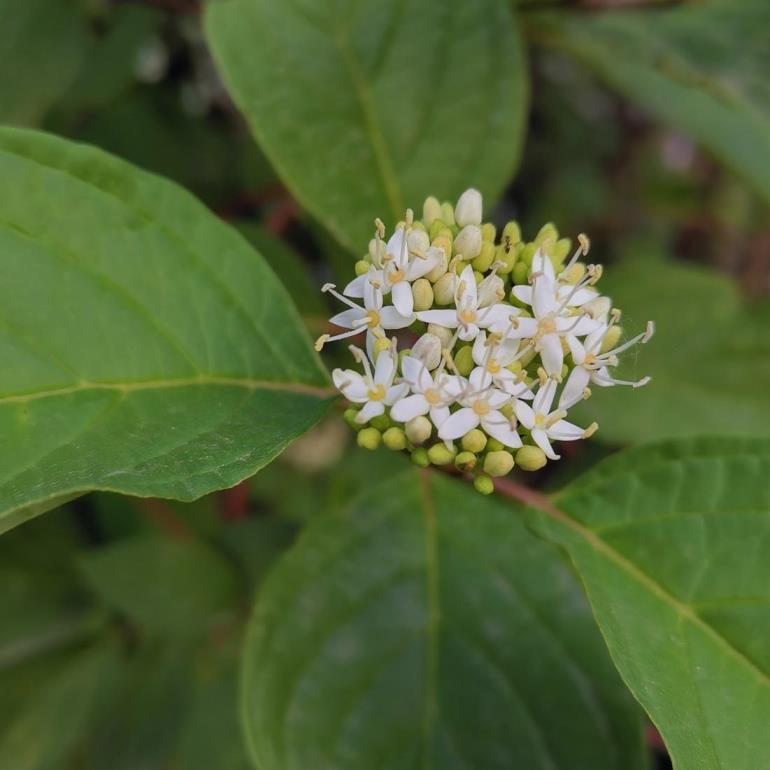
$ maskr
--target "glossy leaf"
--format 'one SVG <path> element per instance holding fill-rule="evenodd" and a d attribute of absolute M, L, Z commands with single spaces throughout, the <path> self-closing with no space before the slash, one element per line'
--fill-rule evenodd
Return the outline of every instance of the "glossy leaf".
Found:
<path fill-rule="evenodd" d="M 345 514 L 318 518 L 274 570 L 262 589 L 245 649 L 244 719 L 255 762 L 262 770 L 381 768 L 568 768 L 572 770 L 630 769 L 643 766 L 639 725 L 633 705 L 614 674 L 581 594 L 557 552 L 533 537 L 524 527 L 517 511 L 505 501 L 483 499 L 469 488 L 446 478 L 412 471 L 374 487 Z"/>
<path fill-rule="evenodd" d="M 754 770 L 766 764 L 770 749 L 770 547 L 770 442 L 761 440 L 717 439 L 668 443 L 630 450 L 605 461 L 543 506 L 544 510 L 535 514 L 538 529 L 567 549 L 587 588 L 592 607 L 621 675 L 660 729 L 678 770 Z"/>
<path fill-rule="evenodd" d="M 520 152 L 526 115 L 526 81 L 522 47 L 509 5 L 505 0 L 427 0 L 400 2 L 389 0 L 332 3 L 309 0 L 279 4 L 270 0 L 230 0 L 207 5 L 206 31 L 222 75 L 262 147 L 293 194 L 342 243 L 354 252 L 365 251 L 376 215 L 392 223 L 403 217 L 406 206 L 419 207 L 429 193 L 451 198 L 469 186 L 477 186 L 492 199 L 509 180 Z"/>
<path fill-rule="evenodd" d="M 0 311 L 0 436 L 0 531 L 26 517 L 30 507 L 90 489 L 190 499 L 235 483 L 262 467 L 322 415 L 328 401 L 327 381 L 289 297 L 260 256 L 181 189 L 96 150 L 35 133 L 0 129 Z"/>
<path fill-rule="evenodd" d="M 753 185 L 766 199 L 770 200 L 770 89 L 767 78 L 767 29 L 770 24 L 770 5 L 764 0 L 706 0 L 696 3 L 662 4 L 660 9 L 649 7 L 619 12 L 589 13 L 554 12 L 529 16 L 535 38 L 575 56 L 608 82 L 664 120 L 695 138 Z"/>

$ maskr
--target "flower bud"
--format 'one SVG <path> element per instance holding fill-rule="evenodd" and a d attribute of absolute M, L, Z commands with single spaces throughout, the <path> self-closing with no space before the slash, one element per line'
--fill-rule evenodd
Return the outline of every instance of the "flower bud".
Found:
<path fill-rule="evenodd" d="M 373 427 L 367 427 L 360 430 L 357 435 L 357 442 L 360 447 L 370 450 L 374 450 L 378 448 L 382 437 L 380 431 Z"/>
<path fill-rule="evenodd" d="M 623 333 L 622 327 L 615 325 L 609 327 L 603 339 L 600 349 L 600 353 L 607 353 L 618 345 Z"/>
<path fill-rule="evenodd" d="M 450 449 L 442 442 L 431 446 L 428 450 L 428 458 L 433 465 L 441 466 L 451 464 L 454 460 L 456 453 L 454 449 Z"/>
<path fill-rule="evenodd" d="M 460 196 L 454 210 L 454 215 L 456 223 L 461 227 L 468 225 L 481 225 L 482 219 L 482 196 L 480 192 L 473 188 L 469 188 Z"/>
<path fill-rule="evenodd" d="M 511 245 L 518 244 L 521 240 L 521 231 L 518 222 L 514 221 L 509 221 L 504 227 L 502 235 L 502 241 L 507 242 Z"/>
<path fill-rule="evenodd" d="M 473 276 L 476 284 L 479 285 L 482 281 L 484 278 L 483 274 L 479 271 L 477 270 L 473 270 Z"/>
<path fill-rule="evenodd" d="M 563 238 L 558 240 L 552 249 L 551 256 L 556 263 L 562 264 L 567 256 L 570 252 L 572 246 L 571 239 L 567 238 Z"/>
<path fill-rule="evenodd" d="M 469 345 L 463 345 L 454 356 L 454 361 L 456 369 L 462 376 L 466 377 L 470 374 L 474 367 L 474 363 L 472 355 L 472 347 Z"/>
<path fill-rule="evenodd" d="M 391 341 L 385 337 L 381 337 L 376 340 L 373 347 L 375 358 L 379 353 L 387 351 L 391 348 Z"/>
<path fill-rule="evenodd" d="M 429 324 L 427 328 L 427 332 L 434 335 L 439 338 L 442 348 L 447 348 L 450 344 L 452 340 L 453 334 L 452 330 L 436 324 Z"/>
<path fill-rule="evenodd" d="M 537 250 L 537 246 L 533 243 L 527 243 L 519 254 L 518 259 L 525 264 L 527 268 L 531 268 L 534 256 Z"/>
<path fill-rule="evenodd" d="M 455 282 L 455 277 L 453 273 L 447 272 L 440 278 L 436 282 L 433 286 L 434 298 L 436 303 L 440 305 L 449 305 L 454 302 Z"/>
<path fill-rule="evenodd" d="M 431 422 L 425 416 L 418 416 L 407 422 L 405 426 L 405 433 L 410 442 L 417 445 L 427 441 L 431 434 L 432 430 Z"/>
<path fill-rule="evenodd" d="M 435 220 L 440 219 L 442 214 L 440 202 L 433 196 L 426 198 L 423 205 L 423 222 L 429 229 Z"/>
<path fill-rule="evenodd" d="M 356 420 L 356 418 L 359 410 L 355 407 L 351 406 L 344 411 L 343 416 L 344 420 L 352 427 L 356 430 L 360 430 L 362 426 Z"/>
<path fill-rule="evenodd" d="M 438 336 L 430 332 L 426 332 L 417 341 L 413 347 L 411 353 L 412 357 L 419 359 L 429 371 L 435 369 L 441 361 L 442 343 Z"/>
<path fill-rule="evenodd" d="M 487 444 L 487 437 L 485 433 L 478 429 L 473 429 L 464 435 L 461 441 L 462 448 L 470 452 L 479 453 L 485 449 Z"/>
<path fill-rule="evenodd" d="M 505 476 L 514 468 L 514 459 L 510 452 L 506 451 L 494 451 L 486 454 L 483 468 L 486 473 L 493 477 Z"/>
<path fill-rule="evenodd" d="M 382 438 L 383 444 L 389 449 L 395 451 L 400 451 L 406 449 L 406 436 L 404 430 L 398 427 L 390 427 L 383 433 Z"/>
<path fill-rule="evenodd" d="M 494 491 L 494 484 L 491 477 L 481 474 L 474 479 L 474 488 L 480 493 L 484 495 L 491 495 Z"/>
<path fill-rule="evenodd" d="M 496 237 L 496 228 L 494 224 L 490 222 L 486 222 L 481 226 L 482 234 L 482 240 L 494 244 Z"/>
<path fill-rule="evenodd" d="M 424 468 L 431 464 L 429 460 L 427 450 L 421 447 L 418 447 L 412 451 L 411 455 L 411 459 L 413 463 L 420 467 Z"/>
<path fill-rule="evenodd" d="M 454 239 L 454 252 L 466 260 L 471 260 L 478 256 L 480 252 L 482 243 L 481 230 L 477 225 L 470 224 L 463 227 Z"/>
<path fill-rule="evenodd" d="M 483 273 L 489 269 L 495 259 L 496 249 L 494 243 L 487 241 L 483 241 L 481 247 L 480 253 L 471 263 L 474 269 Z"/>
<path fill-rule="evenodd" d="M 369 421 L 369 425 L 375 428 L 381 432 L 385 431 L 393 425 L 393 423 L 387 414 L 383 414 L 374 417 Z"/>
<path fill-rule="evenodd" d="M 407 236 L 407 246 L 410 252 L 419 255 L 425 255 L 425 254 L 430 246 L 430 239 L 427 233 L 418 229 L 412 229 Z"/>
<path fill-rule="evenodd" d="M 549 222 L 542 226 L 533 242 L 536 248 L 549 241 L 555 243 L 559 238 L 558 230 L 556 228 L 554 224 Z"/>
<path fill-rule="evenodd" d="M 521 244 L 510 245 L 503 241 L 496 249 L 494 261 L 500 263 L 498 267 L 498 272 L 503 275 L 509 274 L 517 263 L 518 256 L 521 250 Z"/>
<path fill-rule="evenodd" d="M 354 269 L 357 276 L 365 275 L 369 270 L 370 266 L 370 262 L 364 259 L 356 261 Z"/>
<path fill-rule="evenodd" d="M 428 234 L 432 242 L 443 230 L 447 229 L 447 225 L 443 220 L 439 218 L 434 220 L 428 230 Z"/>
<path fill-rule="evenodd" d="M 611 301 L 609 297 L 599 296 L 583 305 L 581 309 L 589 314 L 594 319 L 606 319 L 612 307 Z"/>
<path fill-rule="evenodd" d="M 468 451 L 460 451 L 455 458 L 454 463 L 456 468 L 461 471 L 469 471 L 474 469 L 478 461 L 477 455 L 472 452 Z"/>
<path fill-rule="evenodd" d="M 413 297 L 414 311 L 424 311 L 429 309 L 433 306 L 434 296 L 433 288 L 430 282 L 425 278 L 420 278 L 413 282 L 411 289 Z"/>
<path fill-rule="evenodd" d="M 448 259 L 446 253 L 443 248 L 433 246 L 430 248 L 438 248 L 440 255 L 437 265 L 424 276 L 432 283 L 434 283 L 446 273 L 448 268 Z M 451 248 L 451 243 L 449 243 L 447 238 L 450 250 Z"/>
<path fill-rule="evenodd" d="M 483 279 L 478 288 L 478 301 L 479 307 L 486 307 L 501 302 L 505 296 L 505 289 L 503 280 L 497 275 L 492 274 Z"/>
<path fill-rule="evenodd" d="M 523 446 L 517 450 L 515 460 L 518 467 L 526 471 L 535 471 L 544 467 L 547 462 L 546 456 L 540 448 L 535 446 Z"/>
<path fill-rule="evenodd" d="M 445 202 L 441 204 L 442 215 L 441 218 L 447 226 L 455 225 L 454 210 L 453 206 L 449 202 Z"/>
<path fill-rule="evenodd" d="M 431 242 L 431 245 L 436 248 L 440 248 L 444 253 L 448 260 L 452 255 L 453 239 L 450 231 L 443 232 L 443 230 L 433 238 Z"/>
<path fill-rule="evenodd" d="M 371 261 L 377 268 L 381 267 L 386 254 L 386 245 L 384 241 L 372 238 L 370 241 L 368 250 Z"/>
<path fill-rule="evenodd" d="M 505 447 L 500 441 L 490 436 L 488 439 L 486 448 L 488 452 L 504 451 Z"/>

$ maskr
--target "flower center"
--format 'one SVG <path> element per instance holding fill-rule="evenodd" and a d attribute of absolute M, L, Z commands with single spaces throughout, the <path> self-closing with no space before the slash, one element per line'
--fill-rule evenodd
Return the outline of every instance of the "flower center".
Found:
<path fill-rule="evenodd" d="M 539 331 L 542 335 L 556 332 L 556 326 L 555 321 L 552 317 L 548 316 L 540 320 L 539 325 Z"/>
<path fill-rule="evenodd" d="M 487 401 L 483 399 L 479 399 L 474 403 L 472 408 L 475 413 L 480 416 L 486 416 L 490 411 L 490 407 Z"/>
<path fill-rule="evenodd" d="M 476 312 L 471 309 L 466 309 L 459 312 L 458 316 L 461 322 L 465 324 L 470 324 L 475 322 L 476 318 Z"/>
<path fill-rule="evenodd" d="M 501 370 L 501 366 L 495 358 L 491 358 L 487 364 L 487 368 L 488 372 L 492 374 L 498 374 Z"/>
<path fill-rule="evenodd" d="M 367 394 L 369 401 L 381 401 L 385 399 L 386 393 L 386 389 L 384 385 L 378 383 L 374 388 L 369 390 Z"/>
<path fill-rule="evenodd" d="M 548 416 L 541 413 L 536 413 L 534 420 L 534 424 L 536 428 L 542 428 L 545 424 Z"/>
<path fill-rule="evenodd" d="M 435 406 L 441 403 L 441 395 L 436 388 L 428 388 L 424 393 L 425 399 L 431 406 Z"/>
<path fill-rule="evenodd" d="M 594 365 L 597 361 L 597 359 L 595 355 L 591 353 L 587 353 L 584 360 L 583 364 L 587 366 Z"/>
<path fill-rule="evenodd" d="M 395 269 L 390 272 L 389 279 L 391 284 L 395 284 L 403 281 L 405 277 L 405 271 L 401 269 Z"/>
<path fill-rule="evenodd" d="M 367 311 L 368 324 L 369 328 L 374 329 L 380 325 L 380 317 L 378 312 L 373 310 Z"/>

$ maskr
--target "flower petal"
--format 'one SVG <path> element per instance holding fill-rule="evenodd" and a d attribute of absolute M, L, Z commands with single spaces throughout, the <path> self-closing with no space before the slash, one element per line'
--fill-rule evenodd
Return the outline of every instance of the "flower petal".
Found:
<path fill-rule="evenodd" d="M 431 310 L 418 312 L 415 317 L 419 320 L 429 324 L 434 324 L 448 328 L 457 328 L 458 322 L 456 310 L 452 309 L 446 310 Z"/>
<path fill-rule="evenodd" d="M 480 421 L 482 426 L 488 434 L 510 448 L 517 448 L 522 446 L 522 441 L 520 436 L 516 430 L 511 426 L 511 422 L 500 411 L 492 411 Z"/>
<path fill-rule="evenodd" d="M 407 327 L 413 323 L 415 319 L 414 315 L 410 316 L 402 316 L 394 306 L 385 306 L 379 312 L 380 324 L 383 329 L 399 329 Z"/>
<path fill-rule="evenodd" d="M 479 416 L 473 409 L 465 407 L 459 410 L 451 415 L 441 426 L 438 433 L 439 437 L 444 440 L 452 440 L 461 437 L 474 428 L 479 424 Z"/>
<path fill-rule="evenodd" d="M 393 286 L 392 293 L 392 300 L 393 304 L 401 315 L 405 317 L 410 317 L 413 313 L 414 307 L 413 296 L 410 284 L 405 280 L 397 283 Z"/>
<path fill-rule="evenodd" d="M 511 400 L 511 396 L 507 392 L 493 387 L 486 395 L 486 399 L 490 407 L 495 411 Z"/>
<path fill-rule="evenodd" d="M 459 338 L 465 341 L 474 341 L 479 332 L 479 328 L 475 323 L 468 324 L 462 325 L 459 334 Z"/>
<path fill-rule="evenodd" d="M 438 430 L 450 416 L 450 409 L 446 406 L 435 406 L 430 409 L 430 419 Z"/>
<path fill-rule="evenodd" d="M 353 370 L 349 369 L 343 370 L 338 368 L 333 370 L 332 377 L 335 385 L 349 401 L 362 403 L 368 399 L 368 386 L 361 374 Z"/>
<path fill-rule="evenodd" d="M 356 328 L 357 324 L 355 322 L 360 320 L 366 317 L 366 313 L 364 310 L 348 309 L 350 310 L 343 311 L 333 316 L 329 319 L 329 322 L 334 325 L 349 329 Z"/>
<path fill-rule="evenodd" d="M 543 336 L 540 340 L 540 353 L 544 369 L 550 375 L 560 377 L 562 369 L 564 356 L 560 336 L 554 333 L 550 333 Z"/>
<path fill-rule="evenodd" d="M 581 366 L 576 366 L 572 370 L 562 391 L 559 401 L 559 409 L 568 409 L 583 399 L 584 390 L 588 384 L 590 377 L 590 372 Z"/>
<path fill-rule="evenodd" d="M 409 356 L 405 356 L 401 362 L 401 370 L 405 379 L 415 391 L 422 392 L 433 386 L 433 379 L 424 363 L 419 359 Z"/>
<path fill-rule="evenodd" d="M 578 426 L 565 420 L 559 420 L 547 430 L 547 434 L 551 439 L 561 441 L 571 441 L 583 438 L 584 430 Z"/>
<path fill-rule="evenodd" d="M 430 405 L 422 394 L 415 394 L 400 399 L 393 404 L 390 411 L 390 417 L 397 422 L 407 422 L 415 417 L 427 414 L 430 408 Z"/>
<path fill-rule="evenodd" d="M 372 418 L 383 414 L 385 406 L 382 401 L 368 401 L 355 417 L 355 422 L 363 424 Z"/>
<path fill-rule="evenodd" d="M 535 396 L 532 407 L 535 413 L 546 414 L 550 413 L 557 386 L 557 384 L 554 380 L 549 378 L 538 390 Z"/>
<path fill-rule="evenodd" d="M 407 383 L 399 383 L 388 388 L 385 395 L 384 403 L 389 406 L 406 397 L 409 392 L 409 387 Z"/>
<path fill-rule="evenodd" d="M 530 405 L 522 401 L 517 400 L 514 404 L 514 411 L 520 423 L 529 429 L 533 429 L 535 418 L 535 413 Z"/>
<path fill-rule="evenodd" d="M 541 429 L 533 429 L 531 433 L 532 438 L 538 446 L 539 446 L 549 459 L 554 460 L 560 459 L 560 456 L 555 453 L 552 447 L 545 431 Z"/>
<path fill-rule="evenodd" d="M 375 385 L 383 385 L 387 388 L 392 384 L 396 368 L 395 357 L 390 350 L 379 352 L 375 362 L 374 381 Z"/>
<path fill-rule="evenodd" d="M 515 297 L 520 301 L 530 305 L 532 304 L 533 296 L 533 291 L 531 286 L 523 285 L 515 285 L 512 291 Z"/>
<path fill-rule="evenodd" d="M 533 318 L 516 318 L 512 328 L 500 329 L 498 333 L 504 333 L 507 340 L 517 340 L 534 337 L 538 331 L 538 321 Z M 496 328 L 492 330 L 498 331 Z"/>
<path fill-rule="evenodd" d="M 482 331 L 476 336 L 472 349 L 472 357 L 474 362 L 478 366 L 484 365 L 487 353 L 488 353 L 488 348 L 486 344 L 486 332 Z"/>
<path fill-rule="evenodd" d="M 460 276 L 460 280 L 457 282 L 456 297 L 460 297 L 461 285 L 462 287 L 462 297 L 461 301 L 463 305 L 471 307 L 475 309 L 478 303 L 477 294 L 477 286 L 472 266 L 469 263 L 463 270 Z"/>
<path fill-rule="evenodd" d="M 365 285 L 368 279 L 368 274 L 365 274 L 358 276 L 346 285 L 343 292 L 346 296 L 359 299 L 364 297 L 364 293 Z"/>

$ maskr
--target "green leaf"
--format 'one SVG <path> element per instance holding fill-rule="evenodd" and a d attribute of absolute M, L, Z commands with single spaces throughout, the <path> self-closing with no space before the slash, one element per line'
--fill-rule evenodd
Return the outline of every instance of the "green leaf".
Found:
<path fill-rule="evenodd" d="M 656 321 L 656 334 L 649 343 L 625 352 L 618 374 L 633 380 L 651 374 L 652 383 L 632 392 L 625 388 L 594 388 L 594 395 L 575 412 L 577 421 L 598 421 L 602 440 L 627 443 L 700 435 L 770 435 L 770 391 L 765 384 L 770 381 L 769 302 L 747 309 L 742 308 L 734 281 L 701 267 L 663 261 L 640 249 L 632 257 L 608 269 L 601 287 L 623 311 L 623 322 L 628 337 L 642 331 L 648 318 Z"/>
<path fill-rule="evenodd" d="M 571 54 L 597 72 L 599 76 L 667 122 L 688 133 L 751 183 L 766 199 L 770 201 L 770 89 L 767 76 L 767 29 L 770 24 L 770 5 L 764 0 L 703 0 L 697 3 L 680 3 L 658 9 L 649 8 L 601 13 L 547 13 L 528 16 L 535 39 Z"/>
<path fill-rule="evenodd" d="M 266 154 L 296 198 L 351 251 L 365 252 L 376 215 L 395 222 L 403 217 L 406 206 L 419 207 L 429 193 L 452 199 L 468 186 L 476 186 L 492 200 L 508 182 L 519 157 L 525 124 L 527 88 L 522 46 L 507 0 L 424 0 L 405 3 L 394 0 L 277 3 L 270 0 L 232 0 L 207 5 L 205 29 L 222 75 Z"/>
<path fill-rule="evenodd" d="M 153 536 L 145 537 L 140 536 L 115 543 L 84 555 L 80 561 L 80 567 L 90 587 L 108 605 L 122 612 L 131 620 L 148 631 L 169 635 L 208 631 L 213 616 L 230 608 L 236 596 L 236 574 L 226 558 L 204 543 L 197 541 L 174 541 Z"/>
<path fill-rule="evenodd" d="M 230 486 L 260 469 L 320 417 L 328 403 L 327 379 L 288 295 L 259 255 L 183 190 L 94 149 L 31 132 L 3 128 L 0 133 L 0 335 L 0 531 L 19 521 L 18 511 L 49 499 L 97 488 L 132 494 L 192 499 L 214 489 Z"/>
<path fill-rule="evenodd" d="M 36 125 L 74 80 L 92 45 L 92 41 L 88 33 L 87 19 L 76 0 L 0 0 L 0 61 L 2 65 L 2 83 L 0 87 L 0 122 L 21 125 Z"/>
<path fill-rule="evenodd" d="M 321 516 L 273 571 L 261 591 L 245 649 L 243 716 L 255 762 L 262 770 L 394 768 L 538 768 L 594 770 L 643 768 L 640 727 L 634 706 L 612 670 L 581 593 L 556 552 L 526 531 L 517 511 L 503 501 L 482 499 L 472 490 L 446 478 L 412 471 L 372 488 L 346 515 Z"/>
<path fill-rule="evenodd" d="M 541 532 L 566 547 L 587 588 L 593 609 L 621 675 L 659 728 L 679 770 L 755 770 L 766 765 L 770 749 L 770 555 L 770 442 L 765 440 L 711 439 L 665 443 L 627 451 L 602 463 L 534 514 Z"/>

